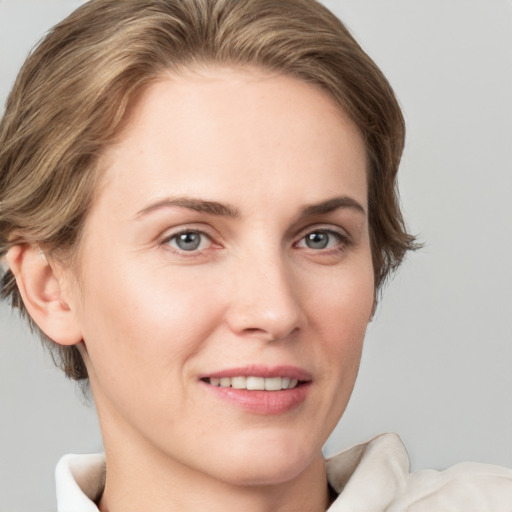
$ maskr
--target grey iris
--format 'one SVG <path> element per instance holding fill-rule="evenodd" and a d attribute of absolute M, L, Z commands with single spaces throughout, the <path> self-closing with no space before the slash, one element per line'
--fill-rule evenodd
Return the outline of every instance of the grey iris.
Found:
<path fill-rule="evenodd" d="M 316 232 L 306 235 L 306 243 L 307 247 L 314 249 L 324 249 L 328 245 L 329 241 L 329 234 L 324 232 Z"/>
<path fill-rule="evenodd" d="M 201 235 L 198 233 L 192 232 L 188 232 L 177 235 L 176 240 L 176 245 L 182 250 L 187 251 L 191 251 L 196 250 L 199 246 L 201 242 Z"/>

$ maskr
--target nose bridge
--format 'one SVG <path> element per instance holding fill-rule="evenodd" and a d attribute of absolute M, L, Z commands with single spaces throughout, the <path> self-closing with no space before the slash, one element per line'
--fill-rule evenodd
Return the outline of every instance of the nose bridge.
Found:
<path fill-rule="evenodd" d="M 240 257 L 234 277 L 234 289 L 229 312 L 229 322 L 232 330 L 238 333 L 250 333 L 271 340 L 282 339 L 301 326 L 303 316 L 299 297 L 296 277 L 288 261 L 280 248 L 268 245 L 264 247 L 258 246 Z"/>

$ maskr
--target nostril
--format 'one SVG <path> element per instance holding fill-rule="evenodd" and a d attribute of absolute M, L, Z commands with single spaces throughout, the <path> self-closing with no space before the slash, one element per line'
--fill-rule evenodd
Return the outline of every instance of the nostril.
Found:
<path fill-rule="evenodd" d="M 274 329 L 252 328 L 248 327 L 238 332 L 244 336 L 252 337 L 268 341 L 276 341 L 281 340 L 288 339 L 296 335 L 300 331 L 299 327 L 295 327 L 290 330 L 286 329 Z"/>
<path fill-rule="evenodd" d="M 263 339 L 270 341 L 287 338 L 300 328 L 304 324 L 305 318 L 304 312 L 296 295 L 286 283 L 279 287 L 277 278 L 273 280 L 275 294 L 267 287 L 256 295 L 255 286 L 239 288 L 233 296 L 226 314 L 226 319 L 231 330 L 238 335 Z"/>
<path fill-rule="evenodd" d="M 263 329 L 257 328 L 246 328 L 244 331 L 247 333 L 259 333 L 264 332 Z"/>
<path fill-rule="evenodd" d="M 277 339 L 277 336 L 266 330 L 261 328 L 246 328 L 241 331 L 241 335 L 249 337 L 259 338 L 271 341 Z"/>

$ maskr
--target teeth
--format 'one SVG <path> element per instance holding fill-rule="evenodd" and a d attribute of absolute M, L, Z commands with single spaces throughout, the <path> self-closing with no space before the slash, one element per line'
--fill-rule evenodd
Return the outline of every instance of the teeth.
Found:
<path fill-rule="evenodd" d="M 246 381 L 247 381 L 246 377 L 242 376 L 238 377 L 235 377 L 231 379 L 231 386 L 236 389 L 246 389 Z"/>
<path fill-rule="evenodd" d="M 282 378 L 280 377 L 276 377 L 274 378 L 268 378 L 264 379 L 265 389 L 271 391 L 278 390 L 282 389 Z"/>
<path fill-rule="evenodd" d="M 229 378 L 220 378 L 220 386 L 223 387 L 231 387 L 231 379 Z"/>
<path fill-rule="evenodd" d="M 265 378 L 261 377 L 256 377 L 248 376 L 246 380 L 247 385 L 245 389 L 252 390 L 264 390 L 265 388 Z"/>
<path fill-rule="evenodd" d="M 235 389 L 260 390 L 276 391 L 286 389 L 290 389 L 295 387 L 299 384 L 297 379 L 291 379 L 287 377 L 274 377 L 268 378 L 253 376 L 239 376 L 231 378 L 227 377 L 217 378 L 212 378 L 208 379 L 210 386 L 231 387 Z"/>

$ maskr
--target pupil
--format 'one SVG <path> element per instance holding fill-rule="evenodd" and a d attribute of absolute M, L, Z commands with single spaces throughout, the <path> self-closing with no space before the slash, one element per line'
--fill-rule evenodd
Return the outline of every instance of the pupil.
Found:
<path fill-rule="evenodd" d="M 200 237 L 198 233 L 189 232 L 191 233 L 184 233 L 178 236 L 177 243 L 178 247 L 183 250 L 189 251 L 194 250 L 198 248 L 200 244 Z"/>
<path fill-rule="evenodd" d="M 306 245 L 310 248 L 318 249 L 322 249 L 326 247 L 328 243 L 328 236 L 326 233 L 316 232 L 317 233 L 312 233 L 307 236 L 306 241 Z"/>

